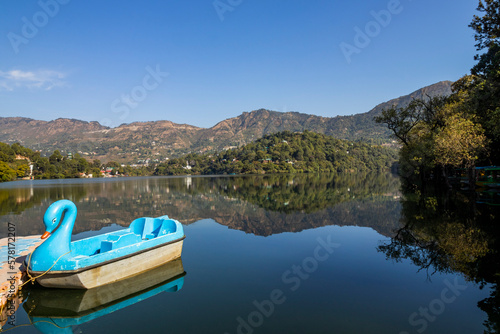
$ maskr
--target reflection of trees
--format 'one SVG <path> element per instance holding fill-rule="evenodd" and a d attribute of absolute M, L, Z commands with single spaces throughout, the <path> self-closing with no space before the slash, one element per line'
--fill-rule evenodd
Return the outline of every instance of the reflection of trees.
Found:
<path fill-rule="evenodd" d="M 439 272 L 459 272 L 468 280 L 481 286 L 492 285 L 491 296 L 478 304 L 480 308 L 488 314 L 485 333 L 500 333 L 500 299 L 498 289 L 498 285 L 500 278 L 500 263 L 498 237 L 499 233 L 498 220 L 500 216 L 500 208 L 486 205 L 478 205 L 467 196 L 460 193 L 450 193 L 442 195 L 428 194 L 423 195 L 415 194 L 405 194 L 402 201 L 402 227 L 396 233 L 389 243 L 379 246 L 379 251 L 385 253 L 387 258 L 398 261 L 405 259 L 411 260 L 414 264 L 430 273 Z"/>
<path fill-rule="evenodd" d="M 221 193 L 230 197 L 239 198 L 269 210 L 287 213 L 300 212 L 309 213 L 327 208 L 339 203 L 396 192 L 398 182 L 396 178 L 387 173 L 373 173 L 365 174 L 361 173 L 340 175 L 329 173 L 324 174 L 290 175 L 273 175 L 266 177 L 259 177 L 239 178 L 234 180 L 232 187 L 219 189 Z"/>
<path fill-rule="evenodd" d="M 186 224 L 205 218 L 211 218 L 224 225 L 258 235 L 267 235 L 284 232 L 291 232 L 333 224 L 371 226 L 384 234 L 389 234 L 398 220 L 400 205 L 394 198 L 398 193 L 399 181 L 391 174 L 348 174 L 341 176 L 330 174 L 246 176 L 240 177 L 127 178 L 111 180 L 77 181 L 23 189 L 5 189 L 10 197 L 18 191 L 28 191 L 30 207 L 16 209 L 16 215 L 0 215 L 0 223 L 15 222 L 19 235 L 43 233 L 41 220 L 48 205 L 58 199 L 67 198 L 77 202 L 78 216 L 74 233 L 90 230 L 98 230 L 113 223 L 127 227 L 133 218 L 141 216 L 158 216 L 166 214 Z M 6 213 L 15 211 L 7 208 Z"/>
<path fill-rule="evenodd" d="M 487 298 L 479 302 L 478 305 L 480 309 L 487 313 L 489 319 L 485 323 L 485 333 L 487 334 L 500 333 L 500 298 L 498 286 L 497 282 L 491 292 L 490 297 Z"/>
<path fill-rule="evenodd" d="M 57 186 L 47 187 L 36 189 L 29 187 L 25 187 L 10 189 L 0 189 L 0 216 L 8 214 L 19 214 L 25 210 L 39 205 L 48 198 L 56 200 L 58 199 L 67 198 L 76 201 L 80 200 L 85 194 L 85 189 L 82 187 L 75 187 L 71 189 L 55 185 Z"/>

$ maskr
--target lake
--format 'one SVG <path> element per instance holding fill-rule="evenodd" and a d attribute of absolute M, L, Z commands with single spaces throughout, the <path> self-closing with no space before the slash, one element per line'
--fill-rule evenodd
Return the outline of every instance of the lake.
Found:
<path fill-rule="evenodd" d="M 186 236 L 181 260 L 112 286 L 86 291 L 69 291 L 30 286 L 23 290 L 24 303 L 15 314 L 15 325 L 34 323 L 11 330 L 17 333 L 323 333 L 482 333 L 497 333 L 498 305 L 494 299 L 497 252 L 492 249 L 487 222 L 468 219 L 460 196 L 441 200 L 440 196 L 402 194 L 399 179 L 391 174 L 222 176 L 218 177 L 158 177 L 22 181 L 0 184 L 0 211 L 1 237 L 7 237 L 7 223 L 15 224 L 17 237 L 44 233 L 43 214 L 49 205 L 59 199 L 70 199 L 78 206 L 78 216 L 73 233 L 73 240 L 126 227 L 133 219 L 143 216 L 155 217 L 167 214 L 183 223 Z M 473 208 L 475 217 L 483 208 L 478 205 Z M 451 202 L 457 207 L 450 219 Z"/>

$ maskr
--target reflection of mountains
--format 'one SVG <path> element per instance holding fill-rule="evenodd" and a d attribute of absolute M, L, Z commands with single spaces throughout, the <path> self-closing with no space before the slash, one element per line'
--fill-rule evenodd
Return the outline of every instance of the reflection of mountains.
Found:
<path fill-rule="evenodd" d="M 0 216 L 0 223 L 15 222 L 18 235 L 42 233 L 43 225 L 41 221 L 45 210 L 51 202 L 61 198 L 67 198 L 77 202 L 78 216 L 74 233 L 90 230 L 98 230 L 112 223 L 127 226 L 135 217 L 169 215 L 187 224 L 206 218 L 211 218 L 221 224 L 250 233 L 263 236 L 284 232 L 296 232 L 306 229 L 329 225 L 349 225 L 368 226 L 386 235 L 398 226 L 400 204 L 394 198 L 398 193 L 399 181 L 390 174 L 358 174 L 352 175 L 316 174 L 312 175 L 286 175 L 226 177 L 148 178 L 131 178 L 106 181 L 52 184 L 46 187 L 39 185 L 22 189 L 1 189 L 0 193 L 11 200 L 20 194 L 27 204 L 27 210 L 21 211 L 18 205 L 9 210 L 18 214 Z"/>
<path fill-rule="evenodd" d="M 354 201 L 339 204 L 334 207 L 310 214 L 302 213 L 287 214 L 256 209 L 251 207 L 242 207 L 243 211 L 236 211 L 225 214 L 223 213 L 214 215 L 213 219 L 219 223 L 234 229 L 242 230 L 248 233 L 265 236 L 285 232 L 297 232 L 308 229 L 331 225 L 348 226 L 360 226 L 371 227 L 381 234 L 386 235 L 392 235 L 392 231 L 398 227 L 398 221 L 400 209 L 400 205 L 397 201 L 385 200 L 377 197 L 377 199 Z"/>

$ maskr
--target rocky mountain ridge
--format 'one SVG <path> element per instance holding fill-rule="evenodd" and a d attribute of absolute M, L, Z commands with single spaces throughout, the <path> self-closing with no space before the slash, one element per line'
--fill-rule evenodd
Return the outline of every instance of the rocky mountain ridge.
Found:
<path fill-rule="evenodd" d="M 21 117 L 0 117 L 0 141 L 11 144 L 17 142 L 32 149 L 40 151 L 47 156 L 57 149 L 64 153 L 77 152 L 91 159 L 99 159 L 104 162 L 112 160 L 129 163 L 152 161 L 161 161 L 168 157 L 174 157 L 190 152 L 218 151 L 246 144 L 268 134 L 286 130 L 291 131 L 302 131 L 307 130 L 333 136 L 340 139 L 357 140 L 373 140 L 380 143 L 390 142 L 389 133 L 385 126 L 374 123 L 373 117 L 379 115 L 382 110 L 393 105 L 400 107 L 406 106 L 412 98 L 423 98 L 427 96 L 446 95 L 451 94 L 451 81 L 444 81 L 420 89 L 410 94 L 380 104 L 368 112 L 349 116 L 324 117 L 296 112 L 280 112 L 263 109 L 243 113 L 238 116 L 221 121 L 209 128 L 202 128 L 187 124 L 179 124 L 165 120 L 124 124 L 112 129 L 95 122 L 88 122 L 80 120 L 61 118 L 51 121 L 44 121 Z"/>

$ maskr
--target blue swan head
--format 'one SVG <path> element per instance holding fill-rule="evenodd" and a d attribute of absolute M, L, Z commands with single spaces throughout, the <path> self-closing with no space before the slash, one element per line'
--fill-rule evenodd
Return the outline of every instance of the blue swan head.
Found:
<path fill-rule="evenodd" d="M 66 215 L 72 213 L 76 213 L 76 208 L 75 204 L 71 201 L 67 200 L 59 200 L 50 205 L 46 211 L 43 219 L 46 231 L 42 236 L 41 239 L 45 239 L 52 233 L 53 233 L 60 224 L 63 217 L 63 213 Z"/>
<path fill-rule="evenodd" d="M 49 206 L 44 216 L 43 221 L 45 225 L 46 231 L 41 238 L 46 240 L 35 249 L 30 256 L 30 260 L 27 264 L 32 271 L 46 271 L 50 269 L 60 257 L 66 254 L 66 260 L 71 258 L 70 251 L 71 236 L 77 214 L 77 209 L 74 203 L 68 200 L 59 200 Z M 59 264 L 65 262 L 62 258 Z"/>

